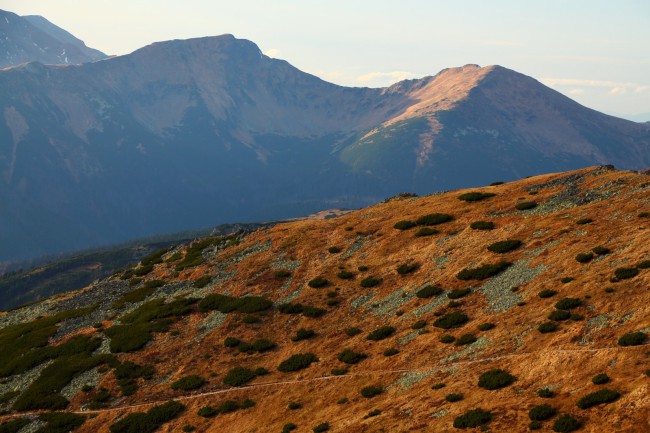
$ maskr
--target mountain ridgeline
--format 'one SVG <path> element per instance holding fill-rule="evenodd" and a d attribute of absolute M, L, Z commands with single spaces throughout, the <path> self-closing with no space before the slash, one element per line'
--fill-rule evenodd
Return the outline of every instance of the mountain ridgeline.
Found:
<path fill-rule="evenodd" d="M 253 42 L 227 35 L 156 43 L 129 54 L 83 65 L 53 66 L 31 63 L 0 71 L 0 203 L 0 260 L 15 259 L 115 242 L 156 233 L 211 226 L 228 221 L 260 221 L 306 214 L 320 209 L 365 206 L 403 190 L 421 194 L 603 163 L 634 169 L 650 166 L 650 126 L 607 116 L 582 106 L 526 76 L 499 66 L 480 67 L 473 65 L 443 70 L 436 75 L 377 89 L 341 87 L 302 72 L 285 61 L 266 57 Z"/>

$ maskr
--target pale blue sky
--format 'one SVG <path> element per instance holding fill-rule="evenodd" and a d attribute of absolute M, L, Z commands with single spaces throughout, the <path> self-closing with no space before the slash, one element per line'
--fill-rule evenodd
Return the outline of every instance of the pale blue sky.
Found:
<path fill-rule="evenodd" d="M 91 46 L 111 54 L 124 54 L 155 41 L 232 33 L 237 37 L 253 40 L 267 54 L 287 60 L 298 68 L 339 84 L 355 86 L 385 86 L 401 79 L 435 74 L 443 68 L 472 63 L 483 65 L 498 64 L 532 76 L 591 108 L 617 115 L 646 114 L 644 120 L 650 120 L 650 0 L 591 1 L 575 0 L 516 1 L 494 0 L 437 1 L 429 0 L 375 1 L 355 0 L 296 0 L 292 1 L 246 0 L 231 1 L 209 0 L 116 0 L 110 1 L 48 0 L 1 0 L 0 7 L 19 14 L 38 14 L 71 32 Z"/>

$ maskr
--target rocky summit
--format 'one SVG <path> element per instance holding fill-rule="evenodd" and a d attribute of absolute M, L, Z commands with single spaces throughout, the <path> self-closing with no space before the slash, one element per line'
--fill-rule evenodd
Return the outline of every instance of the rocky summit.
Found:
<path fill-rule="evenodd" d="M 416 80 L 403 81 L 386 88 L 351 88 L 338 86 L 301 71 L 285 61 L 266 57 L 253 42 L 226 35 L 155 43 L 130 54 L 79 65 L 48 66 L 32 62 L 0 71 L 0 203 L 0 261 L 20 259 L 120 242 L 142 236 L 213 226 L 221 223 L 276 220 L 334 208 L 357 208 L 373 204 L 402 190 L 421 194 L 485 184 L 495 180 L 511 181 L 531 175 L 576 169 L 591 165 L 612 164 L 624 169 L 639 169 L 650 166 L 650 126 L 608 116 L 582 106 L 532 78 L 500 66 L 465 65 Z"/>
<path fill-rule="evenodd" d="M 643 432 L 650 431 L 650 291 L 650 177 L 602 166 L 426 196 L 402 194 L 371 207 L 323 221 L 298 221 L 260 229 L 250 234 L 205 238 L 154 253 L 142 261 L 80 291 L 58 296 L 0 314 L 0 399 L 2 432 L 181 432 L 381 432 L 524 431 Z"/>

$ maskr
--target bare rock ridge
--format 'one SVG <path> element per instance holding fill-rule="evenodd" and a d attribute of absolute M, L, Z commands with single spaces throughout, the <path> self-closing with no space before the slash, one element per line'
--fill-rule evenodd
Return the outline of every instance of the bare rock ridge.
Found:
<path fill-rule="evenodd" d="M 3 54 L 0 58 L 0 69 L 28 62 L 36 61 L 46 64 L 78 64 L 97 60 L 107 57 L 104 53 L 86 46 L 84 42 L 40 16 L 19 16 L 8 11 L 0 10 L 0 50 Z"/>
<path fill-rule="evenodd" d="M 0 313 L 0 430 L 5 431 L 73 431 L 77 433 L 196 432 L 396 432 L 525 431 L 646 433 L 650 427 L 650 251 L 649 176 L 602 166 L 420 197 L 404 193 L 376 205 L 326 220 L 289 222 L 249 232 L 203 238 L 153 252 L 138 263 L 84 288 Z"/>
<path fill-rule="evenodd" d="M 283 61 L 266 57 L 254 43 L 227 35 L 155 43 L 127 55 L 79 65 L 52 66 L 30 63 L 0 71 L 0 200 L 7 204 L 0 211 L 0 261 L 123 241 L 152 234 L 212 226 L 225 222 L 269 221 L 331 208 L 355 208 L 375 203 L 402 190 L 421 194 L 603 163 L 633 169 L 650 165 L 650 126 L 607 116 L 582 106 L 522 74 L 501 67 L 469 65 L 444 70 L 434 76 L 401 82 L 384 89 L 348 88 L 326 82 Z"/>

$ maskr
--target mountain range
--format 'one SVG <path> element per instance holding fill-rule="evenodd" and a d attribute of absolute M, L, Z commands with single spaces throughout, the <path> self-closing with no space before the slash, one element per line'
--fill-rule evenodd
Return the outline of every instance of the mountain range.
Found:
<path fill-rule="evenodd" d="M 526 76 L 500 66 L 479 67 L 475 64 L 443 70 L 434 76 L 400 82 L 387 88 L 349 88 L 331 84 L 279 60 L 266 57 L 254 43 L 227 35 L 156 43 L 126 55 L 78 65 L 44 65 L 36 61 L 0 70 L 0 220 L 0 260 L 10 260 L 122 241 L 151 234 L 212 226 L 225 222 L 262 221 L 300 215 L 327 208 L 359 208 L 401 191 L 423 194 L 605 163 L 632 170 L 650 166 L 650 125 L 622 120 L 588 109 Z"/>
<path fill-rule="evenodd" d="M 0 314 L 0 432 L 9 433 L 271 432 L 458 432 L 463 431 L 650 432 L 650 365 L 649 361 L 650 285 L 650 176 L 603 166 L 527 178 L 514 182 L 420 197 L 401 194 L 374 206 L 325 220 L 288 222 L 245 233 L 209 237 L 167 247 L 83 289 L 42 300 Z"/>
<path fill-rule="evenodd" d="M 77 64 L 95 61 L 108 56 L 98 50 L 87 47 L 85 43 L 65 30 L 55 25 L 42 16 L 20 16 L 8 11 L 0 10 L 0 63 L 0 69 L 23 63 L 35 61 L 46 64 Z"/>

